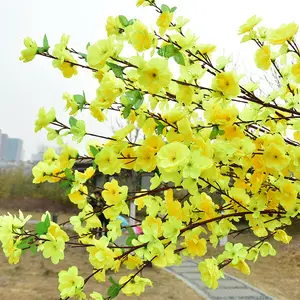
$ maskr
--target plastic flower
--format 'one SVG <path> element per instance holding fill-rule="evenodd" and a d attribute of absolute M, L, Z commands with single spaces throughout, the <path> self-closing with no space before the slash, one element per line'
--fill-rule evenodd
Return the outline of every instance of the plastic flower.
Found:
<path fill-rule="evenodd" d="M 104 67 L 106 63 L 110 56 L 114 56 L 119 54 L 122 49 L 122 45 L 114 42 L 114 36 L 109 36 L 109 38 L 102 40 L 97 41 L 95 44 L 89 46 L 88 49 L 87 61 L 90 67 L 98 69 L 98 70 Z"/>
<path fill-rule="evenodd" d="M 144 88 L 152 94 L 156 94 L 157 93 L 163 88 L 167 87 L 171 81 L 172 75 L 172 74 L 169 69 L 168 65 L 168 61 L 160 58 L 154 58 L 147 62 L 146 64 L 140 71 L 140 75 L 138 79 L 138 81 L 141 85 Z"/>
<path fill-rule="evenodd" d="M 111 147 L 105 147 L 99 152 L 98 152 L 95 158 L 95 162 L 98 166 L 100 172 L 111 175 L 115 173 L 119 173 L 121 169 L 121 163 L 117 155 Z"/>
<path fill-rule="evenodd" d="M 77 267 L 73 266 L 66 271 L 64 270 L 59 272 L 58 276 L 59 278 L 59 284 L 58 288 L 62 299 L 70 298 L 80 293 L 81 292 L 84 285 L 84 281 L 83 277 L 79 276 L 78 275 L 78 271 Z"/>
<path fill-rule="evenodd" d="M 160 35 L 163 36 L 170 25 L 170 24 L 172 21 L 173 17 L 173 13 L 168 11 L 163 11 L 165 12 L 162 12 L 157 20 L 156 24 L 159 28 Z"/>
<path fill-rule="evenodd" d="M 163 169 L 168 172 L 171 172 L 176 170 L 184 165 L 185 165 L 188 160 L 188 159 L 190 152 L 189 148 L 185 145 L 179 142 L 174 142 L 166 145 L 161 148 L 157 154 L 157 165 L 158 167 Z"/>
<path fill-rule="evenodd" d="M 129 274 L 128 276 L 124 276 L 120 278 L 119 283 L 121 285 L 126 284 L 124 283 L 128 282 L 122 289 L 121 291 L 126 295 L 129 296 L 133 294 L 134 294 L 138 296 L 142 293 L 144 292 L 145 288 L 147 285 L 152 286 L 152 281 L 146 278 L 143 278 L 137 275 L 132 280 L 131 277 L 133 277 L 133 274 Z"/>
<path fill-rule="evenodd" d="M 62 72 L 64 77 L 69 78 L 77 74 L 77 66 L 71 63 L 77 63 L 77 62 L 67 49 L 67 45 L 69 40 L 69 36 L 65 34 L 63 34 L 61 38 L 60 43 L 54 45 L 53 52 L 52 51 L 53 55 L 58 59 L 54 59 L 52 63 L 55 68 L 59 68 Z"/>
<path fill-rule="evenodd" d="M 262 19 L 261 18 L 256 16 L 255 14 L 254 16 L 250 17 L 246 22 L 246 23 L 240 26 L 239 30 L 239 34 L 243 34 L 248 32 L 252 30 Z"/>
<path fill-rule="evenodd" d="M 141 52 L 142 52 L 151 48 L 153 39 L 153 35 L 149 32 L 147 27 L 139 21 L 137 19 L 132 26 L 129 26 L 127 31 L 129 36 L 129 40 L 132 45 L 135 49 L 136 51 Z"/>
<path fill-rule="evenodd" d="M 104 185 L 104 189 L 102 192 L 102 196 L 108 205 L 118 205 L 119 203 L 120 202 L 125 200 L 127 196 L 128 188 L 127 186 L 122 186 L 121 188 L 118 184 L 118 181 L 114 179 L 113 178 L 111 182 L 106 182 Z"/>
<path fill-rule="evenodd" d="M 26 48 L 26 49 L 21 51 L 21 55 L 19 59 L 24 62 L 28 62 L 32 61 L 37 53 L 38 47 L 35 41 L 33 41 L 30 37 L 26 37 L 24 40 L 24 44 Z"/>
<path fill-rule="evenodd" d="M 199 263 L 198 268 L 201 274 L 201 279 L 209 288 L 216 289 L 218 286 L 218 280 L 223 274 L 221 270 L 219 270 L 217 261 L 214 257 L 210 259 L 206 259 L 203 261 Z"/>
<path fill-rule="evenodd" d="M 35 132 L 37 132 L 49 125 L 52 122 L 56 119 L 56 113 L 54 108 L 51 108 L 48 113 L 47 113 L 43 107 L 39 110 L 38 117 L 38 118 L 35 123 Z"/>
<path fill-rule="evenodd" d="M 212 89 L 213 89 L 220 92 L 226 97 L 235 97 L 239 95 L 240 93 L 239 80 L 237 75 L 235 71 L 230 71 L 232 72 L 222 72 L 217 74 L 214 79 L 212 83 Z"/>
<path fill-rule="evenodd" d="M 180 244 L 186 249 L 182 252 L 184 253 L 182 254 L 189 255 L 193 258 L 196 256 L 202 257 L 207 252 L 206 241 L 204 238 L 199 239 L 199 234 L 202 232 L 201 228 L 196 228 L 190 231 L 189 231 L 184 234 L 185 239 L 183 243 Z"/>
<path fill-rule="evenodd" d="M 284 150 L 280 145 L 276 145 L 275 143 L 271 143 L 265 150 L 263 156 L 266 167 L 271 168 L 273 168 L 277 170 L 281 170 L 286 167 L 289 163 L 290 159 L 286 154 Z"/>
<path fill-rule="evenodd" d="M 284 43 L 293 39 L 295 35 L 298 31 L 298 25 L 292 22 L 293 23 L 285 24 L 281 25 L 278 29 L 273 30 L 269 30 L 269 31 L 267 34 L 267 39 L 269 43 L 275 45 L 279 45 Z"/>
<path fill-rule="evenodd" d="M 268 70 L 271 66 L 271 55 L 270 46 L 268 45 L 264 45 L 256 51 L 255 56 L 255 63 L 257 67 L 263 70 Z"/>
<path fill-rule="evenodd" d="M 296 63 L 292 65 L 291 72 L 294 79 L 297 83 L 300 83 L 300 59 L 298 59 Z"/>

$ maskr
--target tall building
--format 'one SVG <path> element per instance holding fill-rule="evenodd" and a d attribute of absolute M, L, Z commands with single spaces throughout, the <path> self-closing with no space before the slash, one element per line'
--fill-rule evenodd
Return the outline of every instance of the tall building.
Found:
<path fill-rule="evenodd" d="M 11 161 L 15 161 L 17 162 L 21 160 L 22 150 L 23 145 L 23 141 L 21 139 L 15 138 L 8 138 L 6 149 L 6 160 Z"/>
<path fill-rule="evenodd" d="M 1 134 L 0 151 L 0 159 L 4 160 L 8 160 L 6 158 L 6 150 L 8 142 L 8 136 L 9 135 L 1 133 L 3 134 Z"/>
<path fill-rule="evenodd" d="M 9 138 L 7 134 L 3 134 L 0 130 L 0 160 L 18 162 L 22 159 L 23 147 L 23 142 L 21 139 L 15 138 Z"/>

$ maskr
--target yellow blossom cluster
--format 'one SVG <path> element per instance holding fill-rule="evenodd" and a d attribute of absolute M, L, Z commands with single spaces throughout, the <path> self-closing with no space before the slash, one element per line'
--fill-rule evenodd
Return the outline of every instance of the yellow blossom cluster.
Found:
<path fill-rule="evenodd" d="M 33 168 L 34 183 L 59 182 L 65 187 L 71 202 L 77 205 L 80 212 L 69 219 L 77 235 L 71 239 L 59 225 L 51 221 L 48 212 L 43 216 L 34 233 L 27 231 L 24 226 L 29 217 L 7 215 L 0 217 L 0 239 L 4 252 L 10 263 L 17 263 L 24 250 L 40 251 L 55 264 L 64 258 L 64 249 L 69 244 L 86 247 L 93 274 L 85 279 L 79 275 L 77 266 L 59 272 L 59 289 L 62 300 L 72 297 L 86 299 L 85 286 L 92 276 L 100 283 L 107 280 L 106 272 L 125 268 L 131 271 L 117 282 L 111 277 L 107 297 L 114 298 L 121 292 L 127 295 L 139 295 L 153 283 L 149 279 L 141 277 L 140 272 L 150 263 L 159 268 L 180 264 L 184 256 L 202 258 L 199 267 L 201 279 L 210 288 L 216 289 L 225 266 L 236 268 L 246 274 L 250 274 L 249 261 L 257 262 L 258 258 L 276 254 L 271 240 L 289 243 L 291 239 L 285 231 L 299 217 L 300 207 L 300 88 L 300 51 L 296 42 L 298 27 L 295 23 L 285 24 L 276 29 L 260 27 L 261 18 L 254 16 L 238 29 L 243 42 L 251 42 L 258 47 L 252 58 L 257 67 L 264 72 L 272 68 L 278 75 L 279 86 L 262 94 L 264 84 L 250 82 L 231 66 L 230 59 L 215 54 L 216 47 L 199 39 L 187 26 L 189 20 L 177 15 L 176 7 L 157 4 L 155 0 L 138 0 L 137 5 L 158 11 L 153 29 L 134 17 L 130 19 L 122 15 L 108 17 L 106 25 L 107 36 L 88 45 L 85 53 L 68 48 L 69 36 L 63 35 L 60 42 L 51 48 L 45 35 L 42 48 L 30 38 L 25 39 L 20 59 L 28 63 L 37 55 L 53 59 L 53 66 L 61 71 L 64 77 L 69 78 L 77 74 L 81 68 L 88 69 L 98 86 L 92 98 L 87 100 L 85 93 L 72 95 L 64 93 L 62 97 L 70 114 L 68 124 L 58 120 L 54 109 L 40 108 L 34 131 L 45 129 L 49 140 L 56 140 L 63 150 L 58 154 L 51 148 L 46 151 L 43 160 Z M 109 111 L 116 113 L 128 123 L 109 137 L 87 129 L 85 121 L 79 119 L 83 109 L 100 122 L 104 122 Z M 123 170 L 152 173 L 150 188 L 145 190 L 130 190 L 113 178 Z M 210 247 L 216 247 L 222 238 L 244 230 L 243 224 L 256 235 L 251 246 L 228 242 L 216 257 L 207 257 Z M 128 216 L 131 202 L 146 213 L 143 219 L 137 221 L 143 232 L 137 236 L 132 227 L 123 225 L 119 215 Z M 67 134 L 79 143 L 87 142 L 87 153 L 81 154 L 65 141 Z M 99 187 L 94 180 L 98 173 L 111 176 L 109 180 Z M 89 166 L 84 170 L 78 171 L 75 166 L 83 160 Z M 89 295 L 91 299 L 105 299 L 96 291 Z M 138 127 L 139 133 L 134 141 L 129 137 Z M 126 57 L 124 48 L 132 50 L 132 56 Z M 126 236 L 126 246 L 119 241 L 121 236 Z"/>

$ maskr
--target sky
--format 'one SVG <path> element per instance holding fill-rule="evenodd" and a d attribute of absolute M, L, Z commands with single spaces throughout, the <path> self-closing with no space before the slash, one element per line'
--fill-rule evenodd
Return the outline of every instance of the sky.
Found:
<path fill-rule="evenodd" d="M 48 2 L 39 0 L 13 0 L 11 1 L 0 1 L 0 34 L 1 38 L 0 57 L 0 85 L 1 89 L 0 108 L 0 129 L 11 137 L 20 138 L 24 141 L 25 159 L 30 159 L 31 155 L 36 152 L 41 145 L 56 145 L 47 141 L 45 131 L 34 133 L 34 124 L 39 108 L 43 106 L 47 109 L 55 107 L 60 120 L 68 123 L 68 115 L 64 110 L 63 93 L 78 94 L 84 90 L 88 100 L 93 100 L 98 83 L 88 70 L 79 70 L 79 75 L 68 79 L 64 78 L 59 70 L 52 67 L 52 63 L 50 59 L 38 57 L 32 62 L 26 64 L 19 61 L 20 51 L 24 48 L 23 43 L 24 37 L 29 36 L 42 45 L 43 35 L 47 34 L 50 46 L 59 42 L 62 32 L 71 35 L 69 46 L 79 51 L 84 52 L 86 44 L 95 42 L 106 38 L 105 24 L 108 16 L 126 15 L 128 19 L 137 18 L 149 26 L 155 23 L 157 15 L 152 8 L 135 7 L 136 0 L 88 0 L 84 1 L 74 0 L 53 0 Z M 296 0 L 257 0 L 247 1 L 229 0 L 225 1 L 221 0 L 157 0 L 158 5 L 165 4 L 171 6 L 177 6 L 176 16 L 183 16 L 191 20 L 188 27 L 199 36 L 199 43 L 211 43 L 216 45 L 219 55 L 232 55 L 238 65 L 241 72 L 251 73 L 255 72 L 253 57 L 255 46 L 248 43 L 240 44 L 241 37 L 237 35 L 238 29 L 248 18 L 255 14 L 263 18 L 262 25 L 275 28 L 284 23 L 294 22 L 300 23 L 299 16 L 300 2 Z M 111 135 L 111 119 L 103 125 L 90 119 L 87 125 L 87 131 L 104 135 Z"/>

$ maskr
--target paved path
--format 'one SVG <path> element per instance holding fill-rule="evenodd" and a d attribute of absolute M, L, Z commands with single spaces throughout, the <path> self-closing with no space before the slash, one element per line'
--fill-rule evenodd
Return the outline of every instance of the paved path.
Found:
<path fill-rule="evenodd" d="M 172 273 L 178 278 L 182 279 L 185 283 L 195 290 L 201 296 L 205 299 L 210 300 L 218 300 L 216 299 L 229 300 L 273 300 L 275 299 L 265 294 L 259 290 L 236 278 L 225 273 L 225 279 L 219 279 L 219 287 L 215 290 L 208 289 L 205 285 L 200 279 L 200 274 L 198 268 L 198 263 L 192 260 L 184 260 L 180 266 L 167 267 L 166 270 Z"/>

